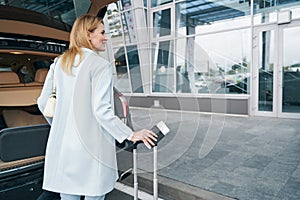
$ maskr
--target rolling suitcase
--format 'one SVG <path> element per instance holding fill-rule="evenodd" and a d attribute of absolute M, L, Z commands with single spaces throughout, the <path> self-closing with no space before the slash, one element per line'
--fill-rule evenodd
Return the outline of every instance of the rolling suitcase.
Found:
<path fill-rule="evenodd" d="M 155 141 L 155 146 L 153 146 L 153 191 L 153 199 L 156 200 L 158 199 L 158 188 L 157 169 L 157 145 L 160 140 L 170 131 L 166 124 L 164 122 L 160 121 L 159 123 L 151 128 L 151 132 L 152 131 L 158 135 L 156 143 Z M 141 142 L 134 144 L 133 153 L 133 167 L 134 187 L 134 200 L 138 200 L 138 185 L 137 166 L 137 147 Z"/>

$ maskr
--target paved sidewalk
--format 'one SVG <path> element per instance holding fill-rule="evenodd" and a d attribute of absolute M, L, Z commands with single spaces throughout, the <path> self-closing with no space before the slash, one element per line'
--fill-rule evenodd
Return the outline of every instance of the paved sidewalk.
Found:
<path fill-rule="evenodd" d="M 159 121 L 163 119 L 172 131 L 160 142 L 158 150 L 159 175 L 183 183 L 230 197 L 245 200 L 266 200 L 270 199 L 277 200 L 287 200 L 300 199 L 300 120 L 292 119 L 283 119 L 263 117 L 255 117 L 233 116 L 202 114 L 196 113 L 154 109 L 131 108 L 132 120 L 135 129 L 146 128 L 150 128 Z M 138 166 L 142 170 L 150 172 L 153 170 L 152 165 L 152 153 L 141 145 L 138 150 L 139 152 Z"/>

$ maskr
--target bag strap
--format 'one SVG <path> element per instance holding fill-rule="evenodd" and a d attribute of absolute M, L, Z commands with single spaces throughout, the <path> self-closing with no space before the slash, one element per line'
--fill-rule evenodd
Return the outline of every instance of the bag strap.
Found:
<path fill-rule="evenodd" d="M 57 56 L 54 61 L 54 66 L 53 81 L 52 94 L 56 94 L 56 76 L 55 73 L 56 75 L 55 71 L 56 72 L 55 68 L 56 70 L 56 66 L 58 58 Z"/>

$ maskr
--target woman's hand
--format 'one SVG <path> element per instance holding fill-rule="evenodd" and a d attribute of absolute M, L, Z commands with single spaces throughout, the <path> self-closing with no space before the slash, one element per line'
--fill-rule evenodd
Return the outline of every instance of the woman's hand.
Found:
<path fill-rule="evenodd" d="M 156 145 L 152 142 L 155 141 L 157 141 L 157 135 L 151 131 L 146 129 L 142 129 L 142 130 L 135 132 L 134 133 L 131 139 L 132 142 L 136 142 L 140 141 L 144 142 L 144 143 L 147 147 L 147 148 L 151 149 L 151 145 L 152 146 Z"/>

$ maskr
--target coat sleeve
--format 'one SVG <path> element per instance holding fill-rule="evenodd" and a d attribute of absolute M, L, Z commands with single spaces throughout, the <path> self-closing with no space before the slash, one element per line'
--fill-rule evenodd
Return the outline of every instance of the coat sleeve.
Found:
<path fill-rule="evenodd" d="M 52 121 L 52 118 L 46 117 L 44 114 L 44 110 L 48 99 L 52 92 L 53 83 L 54 67 L 56 60 L 52 63 L 46 77 L 42 91 L 38 99 L 37 100 L 38 107 L 41 112 L 44 116 L 48 123 L 51 125 Z"/>
<path fill-rule="evenodd" d="M 93 71 L 92 78 L 92 99 L 93 111 L 98 122 L 101 126 L 119 142 L 122 142 L 131 135 L 132 135 L 133 131 L 128 127 L 114 114 L 113 105 L 113 95 L 112 72 L 112 64 L 108 64 L 102 67 L 98 67 Z"/>

